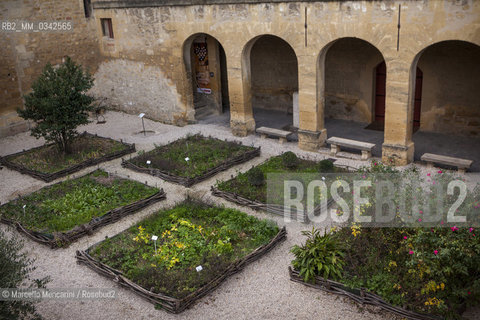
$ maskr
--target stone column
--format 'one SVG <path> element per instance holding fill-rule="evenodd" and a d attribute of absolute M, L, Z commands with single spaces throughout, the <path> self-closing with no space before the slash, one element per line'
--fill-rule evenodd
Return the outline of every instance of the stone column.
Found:
<path fill-rule="evenodd" d="M 411 95 L 415 81 L 409 81 L 416 76 L 410 74 L 410 65 L 405 61 L 398 61 L 387 62 L 386 97 L 385 123 L 384 140 L 382 147 L 382 158 L 383 162 L 398 165 L 405 165 L 413 161 L 414 149 L 414 144 L 412 140 L 413 120 L 413 99 Z"/>
<path fill-rule="evenodd" d="M 298 55 L 299 85 L 299 125 L 298 136 L 299 140 L 298 145 L 300 149 L 308 151 L 318 151 L 319 148 L 324 145 L 327 135 L 324 125 L 324 73 L 323 62 L 320 70 L 318 70 L 317 62 L 315 56 L 302 56 Z M 317 80 L 317 71 L 319 75 Z"/>
<path fill-rule="evenodd" d="M 242 137 L 255 132 L 255 121 L 253 117 L 253 113 L 251 101 L 251 81 L 249 61 L 244 61 L 244 64 L 248 64 L 242 66 L 242 58 L 239 56 L 228 56 L 228 52 L 226 50 L 228 64 L 227 65 L 228 81 L 230 104 L 230 112 L 231 116 L 230 121 L 231 130 L 234 135 Z"/>

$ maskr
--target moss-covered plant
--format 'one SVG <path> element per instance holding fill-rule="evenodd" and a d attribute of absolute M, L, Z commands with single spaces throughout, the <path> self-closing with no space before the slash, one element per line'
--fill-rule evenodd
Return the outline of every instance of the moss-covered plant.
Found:
<path fill-rule="evenodd" d="M 294 169 L 298 166 L 299 162 L 299 160 L 295 153 L 294 153 L 290 151 L 283 153 L 281 156 L 283 163 L 284 166 L 289 169 Z"/>
<path fill-rule="evenodd" d="M 261 169 L 257 167 L 255 167 L 248 171 L 247 177 L 248 175 L 248 180 L 251 185 L 255 187 L 257 187 L 261 186 L 265 184 L 265 176 Z"/>

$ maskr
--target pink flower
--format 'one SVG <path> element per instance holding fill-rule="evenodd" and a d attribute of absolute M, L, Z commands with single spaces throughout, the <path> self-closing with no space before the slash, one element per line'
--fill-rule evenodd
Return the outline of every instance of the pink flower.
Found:
<path fill-rule="evenodd" d="M 442 170 L 439 170 L 438 173 L 441 174 L 442 172 Z"/>
<path fill-rule="evenodd" d="M 414 251 L 410 250 L 409 253 L 410 255 L 414 254 Z"/>
<path fill-rule="evenodd" d="M 445 224 L 444 223 L 443 219 L 441 222 L 441 225 Z"/>
<path fill-rule="evenodd" d="M 469 228 L 469 231 L 470 233 L 474 231 L 474 228 L 470 227 L 472 228 Z"/>
<path fill-rule="evenodd" d="M 374 166 L 377 166 L 377 163 L 375 161 Z"/>
<path fill-rule="evenodd" d="M 423 214 L 423 211 L 421 210 L 418 212 L 421 214 Z"/>
<path fill-rule="evenodd" d="M 458 230 L 458 227 L 454 226 L 452 227 L 451 228 L 451 229 L 453 232 Z"/>
<path fill-rule="evenodd" d="M 470 295 L 471 293 L 472 292 L 468 291 L 467 294 Z"/>
<path fill-rule="evenodd" d="M 431 176 L 431 174 L 429 173 L 427 173 L 427 176 Z"/>
<path fill-rule="evenodd" d="M 434 255 L 437 255 L 438 254 L 438 250 L 434 250 Z"/>
<path fill-rule="evenodd" d="M 406 240 L 409 238 L 406 236 L 404 236 L 403 239 Z"/>
<path fill-rule="evenodd" d="M 433 181 L 433 185 L 435 185 L 435 181 Z"/>
<path fill-rule="evenodd" d="M 417 220 L 420 222 L 422 222 L 422 219 L 420 218 Z"/>

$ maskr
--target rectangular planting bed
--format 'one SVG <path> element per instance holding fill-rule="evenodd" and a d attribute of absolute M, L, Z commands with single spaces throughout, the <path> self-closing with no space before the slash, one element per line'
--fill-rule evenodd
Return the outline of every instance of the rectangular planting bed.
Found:
<path fill-rule="evenodd" d="M 0 163 L 11 169 L 44 181 L 49 182 L 68 175 L 90 166 L 115 159 L 130 153 L 135 152 L 135 145 L 126 143 L 108 138 L 101 137 L 84 132 L 75 139 L 72 145 L 72 152 L 68 154 L 64 154 L 58 150 L 55 144 L 48 144 L 3 157 L 0 157 Z"/>
<path fill-rule="evenodd" d="M 349 171 L 344 168 L 334 167 L 332 160 L 323 160 L 319 162 L 297 158 L 292 152 L 288 152 L 281 155 L 270 158 L 263 163 L 243 173 L 240 173 L 235 177 L 227 181 L 222 181 L 218 182 L 211 189 L 212 194 L 238 204 L 244 206 L 257 210 L 263 210 L 281 216 L 285 216 L 285 207 L 283 204 L 283 186 L 282 179 L 290 177 L 302 179 L 304 183 L 308 183 L 303 177 L 309 178 L 308 173 L 317 178 L 319 178 L 323 172 L 330 179 L 334 173 L 344 173 Z M 307 221 L 306 212 L 299 212 L 292 208 L 290 218 L 299 221 Z M 267 177 L 273 177 L 269 183 L 278 185 L 267 187 Z M 315 205 L 315 212 L 320 212 L 320 204 Z M 328 198 L 327 203 L 328 207 L 332 200 Z M 258 181 L 262 176 L 265 181 Z M 290 155 L 291 160 L 287 159 Z"/>
<path fill-rule="evenodd" d="M 230 276 L 268 252 L 278 243 L 286 238 L 286 228 L 280 229 L 272 221 L 262 220 L 233 209 L 213 206 L 191 200 L 187 200 L 170 209 L 164 209 L 117 235 L 101 242 L 83 251 L 77 251 L 76 255 L 78 262 L 86 265 L 97 272 L 111 279 L 155 304 L 159 308 L 174 313 L 180 313 L 197 300 L 211 292 Z"/>
<path fill-rule="evenodd" d="M 116 221 L 166 197 L 164 192 L 136 181 L 125 179 L 111 175 L 101 170 L 97 170 L 80 178 L 65 181 L 49 186 L 0 206 L 0 221 L 13 226 L 35 241 L 55 248 L 67 246 L 72 242 L 86 234 L 90 234 L 96 229 Z"/>
<path fill-rule="evenodd" d="M 165 146 L 158 146 L 154 150 L 144 153 L 132 159 L 123 162 L 122 166 L 138 172 L 149 174 L 160 178 L 164 180 L 180 184 L 184 186 L 189 187 L 235 165 L 240 164 L 260 155 L 260 148 L 245 146 L 235 142 L 224 141 L 209 137 L 207 138 L 200 135 L 193 135 L 175 141 Z"/>

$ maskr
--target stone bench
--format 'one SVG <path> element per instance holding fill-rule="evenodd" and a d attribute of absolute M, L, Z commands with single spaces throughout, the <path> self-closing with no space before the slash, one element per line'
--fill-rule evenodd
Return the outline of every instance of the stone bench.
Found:
<path fill-rule="evenodd" d="M 426 153 L 421 156 L 421 160 L 427 162 L 427 167 L 432 168 L 434 163 L 447 165 L 457 167 L 459 173 L 465 173 L 467 169 L 469 169 L 473 161 L 471 160 L 458 158 L 428 153 Z"/>
<path fill-rule="evenodd" d="M 375 146 L 375 144 L 364 142 L 348 139 L 336 137 L 330 137 L 326 142 L 331 145 L 331 155 L 334 156 L 341 150 L 340 147 L 344 147 L 352 149 L 361 150 L 362 154 L 361 159 L 366 160 L 370 158 L 372 150 Z"/>
<path fill-rule="evenodd" d="M 261 138 L 264 139 L 268 137 L 266 136 L 272 136 L 277 137 L 279 138 L 279 142 L 282 144 L 287 141 L 287 137 L 292 134 L 292 132 L 273 128 L 264 127 L 256 128 L 256 132 L 261 134 Z"/>

